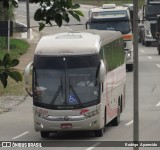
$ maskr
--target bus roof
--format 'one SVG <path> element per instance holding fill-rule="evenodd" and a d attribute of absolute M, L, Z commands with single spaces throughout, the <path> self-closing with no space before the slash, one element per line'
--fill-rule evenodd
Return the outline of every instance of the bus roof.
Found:
<path fill-rule="evenodd" d="M 100 46 L 111 42 L 119 38 L 121 38 L 121 33 L 117 31 L 113 31 L 87 30 L 83 30 L 85 31 L 75 32 L 69 32 L 61 33 L 53 35 L 47 36 L 42 37 L 37 46 L 35 52 L 35 54 L 40 55 L 53 55 L 57 56 L 70 55 L 81 55 L 90 54 L 99 53 L 100 47 Z"/>
<path fill-rule="evenodd" d="M 128 10 L 128 8 L 124 6 L 117 6 L 114 8 L 110 8 L 106 9 L 101 7 L 96 7 L 89 10 L 92 12 L 98 12 L 111 11 L 117 11 L 124 10 Z"/>

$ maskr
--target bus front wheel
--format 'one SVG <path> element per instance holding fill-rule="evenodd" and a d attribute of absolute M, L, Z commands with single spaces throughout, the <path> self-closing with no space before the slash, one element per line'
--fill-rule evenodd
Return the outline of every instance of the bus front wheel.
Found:
<path fill-rule="evenodd" d="M 157 45 L 158 55 L 160 55 L 160 44 Z"/>
<path fill-rule="evenodd" d="M 133 64 L 127 64 L 126 66 L 126 70 L 129 72 L 133 71 Z"/>
<path fill-rule="evenodd" d="M 102 129 L 98 130 L 95 131 L 95 136 L 98 137 L 102 137 L 104 133 L 103 129 L 104 131 L 103 127 Z"/>
<path fill-rule="evenodd" d="M 40 132 L 42 138 L 48 138 L 49 136 L 49 132 L 43 131 Z"/>

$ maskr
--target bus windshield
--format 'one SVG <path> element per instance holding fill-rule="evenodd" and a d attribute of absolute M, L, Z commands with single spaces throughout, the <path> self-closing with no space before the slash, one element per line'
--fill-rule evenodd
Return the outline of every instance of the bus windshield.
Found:
<path fill-rule="evenodd" d="M 99 64 L 99 59 L 97 55 L 93 55 L 95 56 L 83 56 L 61 57 L 52 57 L 36 56 L 34 60 L 35 80 L 34 91 L 36 91 L 35 94 L 38 93 L 36 97 L 34 99 L 34 103 L 35 105 L 47 108 L 56 109 L 70 109 L 86 107 L 94 105 L 98 103 L 99 101 L 99 86 L 96 82 L 96 76 L 97 68 Z"/>
<path fill-rule="evenodd" d="M 160 4 L 154 4 L 150 5 L 147 5 L 146 10 L 146 19 L 149 20 L 156 20 L 157 18 L 157 14 L 160 14 Z"/>
<path fill-rule="evenodd" d="M 131 32 L 131 30 L 130 26 L 129 21 L 115 20 L 111 21 L 107 20 L 108 21 L 98 21 L 92 22 L 88 25 L 90 25 L 90 29 L 106 30 L 110 30 L 119 31 L 123 34 L 127 34 Z"/>

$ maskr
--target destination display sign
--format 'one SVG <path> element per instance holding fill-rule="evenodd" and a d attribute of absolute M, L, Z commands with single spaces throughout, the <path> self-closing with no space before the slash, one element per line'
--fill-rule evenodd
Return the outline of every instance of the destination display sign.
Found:
<path fill-rule="evenodd" d="M 123 10 L 124 11 L 109 11 L 95 12 L 92 13 L 92 18 L 98 19 L 103 18 L 122 18 L 127 16 L 127 12 Z"/>

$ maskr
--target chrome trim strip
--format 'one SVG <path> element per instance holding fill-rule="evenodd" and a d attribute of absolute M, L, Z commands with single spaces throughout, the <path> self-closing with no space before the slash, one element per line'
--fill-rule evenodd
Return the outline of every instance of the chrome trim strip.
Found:
<path fill-rule="evenodd" d="M 87 118 L 83 115 L 79 115 L 81 116 L 45 116 L 44 119 L 50 121 L 78 121 L 86 119 Z"/>

